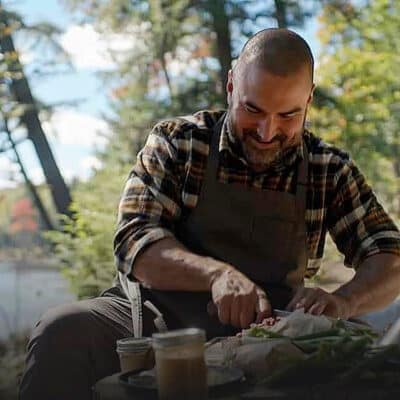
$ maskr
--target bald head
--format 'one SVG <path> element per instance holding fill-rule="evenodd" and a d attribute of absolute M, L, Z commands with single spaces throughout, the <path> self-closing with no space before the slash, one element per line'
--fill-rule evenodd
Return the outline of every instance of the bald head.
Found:
<path fill-rule="evenodd" d="M 284 76 L 288 76 L 296 72 L 305 67 L 309 70 L 311 83 L 313 83 L 313 79 L 314 59 L 310 48 L 304 39 L 294 32 L 287 29 L 271 28 L 260 31 L 249 39 L 245 45 L 240 55 L 235 68 L 235 74 L 240 76 L 245 66 L 252 64 L 275 75 Z"/>

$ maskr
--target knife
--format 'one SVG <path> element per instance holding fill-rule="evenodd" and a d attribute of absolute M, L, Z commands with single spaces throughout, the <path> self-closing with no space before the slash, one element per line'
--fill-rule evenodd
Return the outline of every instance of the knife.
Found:
<path fill-rule="evenodd" d="M 216 316 L 218 315 L 218 311 L 216 305 L 211 301 L 209 301 L 207 305 L 207 313 L 211 316 Z M 284 310 L 277 309 L 273 309 L 272 312 L 272 316 L 285 317 L 291 314 L 291 312 Z"/>

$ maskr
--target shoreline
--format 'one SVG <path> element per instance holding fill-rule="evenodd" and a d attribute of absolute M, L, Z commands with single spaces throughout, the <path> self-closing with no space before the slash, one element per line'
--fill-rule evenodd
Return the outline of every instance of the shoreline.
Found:
<path fill-rule="evenodd" d="M 2 268 L 2 264 L 6 264 L 7 266 L 20 271 L 37 270 L 48 270 L 61 271 L 62 267 L 58 265 L 55 259 L 47 258 L 35 258 L 31 259 L 24 257 L 25 258 L 0 257 L 0 272 Z"/>

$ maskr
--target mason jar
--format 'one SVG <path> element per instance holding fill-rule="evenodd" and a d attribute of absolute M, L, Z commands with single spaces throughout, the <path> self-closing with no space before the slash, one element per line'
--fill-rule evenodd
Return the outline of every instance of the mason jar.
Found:
<path fill-rule="evenodd" d="M 147 337 L 137 338 L 132 337 L 128 337 L 123 339 L 117 340 L 117 352 L 119 356 L 120 362 L 121 371 L 123 372 L 139 370 L 144 369 L 151 369 L 154 365 L 154 356 L 152 348 L 152 339 Z"/>
<path fill-rule="evenodd" d="M 180 329 L 163 333 L 156 333 L 152 335 L 153 339 L 153 346 L 155 353 L 156 371 L 159 399 L 164 400 L 180 399 L 203 400 L 207 398 L 207 370 L 204 357 L 205 331 L 197 328 Z"/>

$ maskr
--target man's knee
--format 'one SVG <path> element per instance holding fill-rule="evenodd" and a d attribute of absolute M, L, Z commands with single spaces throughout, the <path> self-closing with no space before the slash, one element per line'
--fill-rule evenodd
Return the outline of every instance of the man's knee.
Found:
<path fill-rule="evenodd" d="M 30 341 L 29 346 L 39 346 L 37 350 L 42 349 L 46 351 L 65 351 L 73 347 L 80 347 L 86 344 L 90 337 L 88 330 L 91 318 L 90 313 L 83 305 L 78 302 L 77 303 L 67 304 L 52 308 L 45 312 L 38 322 L 33 330 Z"/>
<path fill-rule="evenodd" d="M 90 399 L 90 386 L 94 378 L 90 368 L 89 348 L 91 342 L 92 318 L 89 306 L 84 302 L 75 302 L 50 309 L 42 316 L 34 328 L 29 342 L 25 370 L 20 387 L 20 399 L 79 399 Z M 61 377 L 66 377 L 68 383 L 64 384 Z"/>

